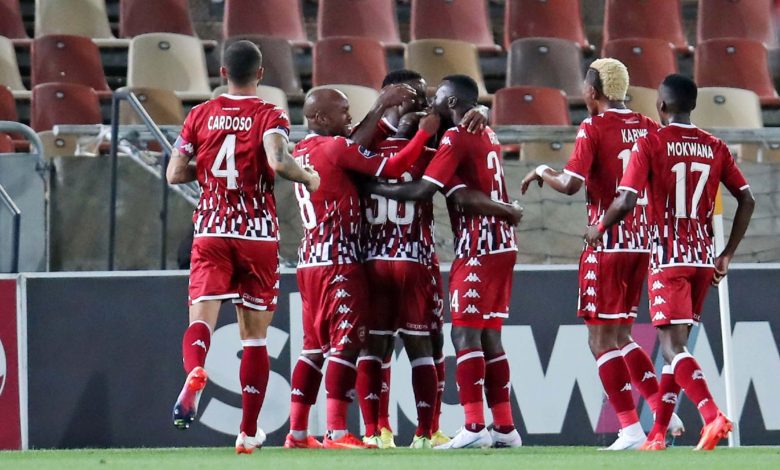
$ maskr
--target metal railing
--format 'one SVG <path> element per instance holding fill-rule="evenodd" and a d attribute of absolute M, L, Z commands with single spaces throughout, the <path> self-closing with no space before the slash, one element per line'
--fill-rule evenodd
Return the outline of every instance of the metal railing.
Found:
<path fill-rule="evenodd" d="M 13 244 L 13 248 L 10 271 L 12 273 L 17 273 L 19 270 L 20 244 L 21 212 L 13 200 L 8 194 L 2 184 L 0 184 L 0 202 L 10 211 L 12 219 Z"/>

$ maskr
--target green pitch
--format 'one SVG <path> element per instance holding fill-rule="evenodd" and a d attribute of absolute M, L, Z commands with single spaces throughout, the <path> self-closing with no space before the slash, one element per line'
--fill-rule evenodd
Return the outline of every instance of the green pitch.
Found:
<path fill-rule="evenodd" d="M 407 449 L 364 451 L 287 450 L 279 448 L 266 448 L 247 456 L 236 456 L 232 448 L 123 449 L 97 450 L 46 450 L 19 452 L 0 452 L 0 468 L 27 469 L 55 468 L 60 469 L 143 469 L 191 469 L 209 468 L 246 470 L 252 468 L 277 470 L 354 469 L 378 470 L 383 469 L 459 469 L 478 470 L 556 468 L 614 468 L 624 470 L 634 470 L 641 467 L 658 469 L 691 468 L 750 468 L 755 469 L 780 468 L 780 447 L 762 447 L 733 449 L 723 448 L 710 452 L 694 452 L 689 448 L 678 448 L 652 453 L 629 452 L 611 453 L 600 452 L 591 447 L 527 447 L 522 449 L 508 450 L 424 451 Z"/>

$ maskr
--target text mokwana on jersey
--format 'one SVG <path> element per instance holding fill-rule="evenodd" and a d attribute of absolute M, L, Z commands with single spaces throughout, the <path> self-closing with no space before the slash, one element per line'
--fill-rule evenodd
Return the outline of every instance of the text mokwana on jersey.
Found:
<path fill-rule="evenodd" d="M 714 159 L 714 153 L 711 146 L 694 142 L 667 142 L 667 155 L 670 157 L 696 157 L 708 159 Z"/>

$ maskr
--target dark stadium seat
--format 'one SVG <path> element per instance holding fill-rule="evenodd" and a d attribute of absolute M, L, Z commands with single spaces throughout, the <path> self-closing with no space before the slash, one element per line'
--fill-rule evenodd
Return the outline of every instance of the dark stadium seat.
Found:
<path fill-rule="evenodd" d="M 96 92 L 90 87 L 73 83 L 46 83 L 35 86 L 32 91 L 31 112 L 31 127 L 37 131 L 51 130 L 56 124 L 99 124 L 103 121 L 100 106 Z"/>
<path fill-rule="evenodd" d="M 565 93 L 556 88 L 520 86 L 500 89 L 495 93 L 491 124 L 496 125 L 570 125 L 569 108 Z"/>
<path fill-rule="evenodd" d="M 295 61 L 293 48 L 288 40 L 283 38 L 267 36 L 238 36 L 224 40 L 223 51 L 236 40 L 244 39 L 253 42 L 260 48 L 262 55 L 264 72 L 262 84 L 279 88 L 289 95 L 302 95 L 302 89 L 300 77 Z"/>
<path fill-rule="evenodd" d="M 281 37 L 290 41 L 296 46 L 310 47 L 312 43 L 308 41 L 303 24 L 303 18 L 300 0 L 225 0 L 223 31 L 224 38 L 229 38 L 234 36 L 257 35 Z"/>
<path fill-rule="evenodd" d="M 10 88 L 0 85 L 0 121 L 18 121 L 18 116 L 15 101 Z"/>
<path fill-rule="evenodd" d="M 684 33 L 682 24 L 681 9 L 679 0 L 606 0 L 604 16 L 603 44 L 616 39 L 633 38 L 637 37 L 663 39 L 673 44 L 679 52 L 687 54 L 692 52 Z"/>
<path fill-rule="evenodd" d="M 697 27 L 697 43 L 712 39 L 730 37 L 737 37 L 756 40 L 762 42 L 768 47 L 775 47 L 778 41 L 775 33 L 774 22 L 774 0 L 751 0 L 747 1 L 721 0 L 699 0 L 698 4 Z"/>
<path fill-rule="evenodd" d="M 412 0 L 411 13 L 410 36 L 411 40 L 426 39 L 450 39 L 471 42 L 481 51 L 495 51 L 501 49 L 494 41 L 486 0 Z"/>
<path fill-rule="evenodd" d="M 320 0 L 318 9 L 317 24 L 318 39 L 337 36 L 349 36 L 368 37 L 378 40 L 387 48 L 402 48 L 403 44 L 400 39 L 395 6 L 395 0 L 363 0 L 359 1 L 349 0 Z"/>
<path fill-rule="evenodd" d="M 780 105 L 780 100 L 770 77 L 767 61 L 767 50 L 761 42 L 747 39 L 731 38 L 723 38 L 705 41 L 697 46 L 694 65 L 694 78 L 699 87 L 725 87 L 746 89 L 755 92 L 761 99 L 761 104 L 775 106 Z"/>
<path fill-rule="evenodd" d="M 385 51 L 381 43 L 375 39 L 352 37 L 333 37 L 319 40 L 314 46 L 312 59 L 313 65 L 312 82 L 313 86 L 332 84 L 350 84 L 379 89 L 387 72 Z"/>
<path fill-rule="evenodd" d="M 20 11 L 20 4 L 19 0 L 0 0 L 0 36 L 15 40 L 28 40 L 29 37 L 24 27 Z"/>
<path fill-rule="evenodd" d="M 557 88 L 565 91 L 571 101 L 581 101 L 583 82 L 584 78 L 583 74 L 581 50 L 577 44 L 567 40 L 551 38 L 529 38 L 514 41 L 511 45 L 507 62 L 507 72 L 506 83 L 508 87 L 519 85 L 548 87 Z"/>
<path fill-rule="evenodd" d="M 441 39 L 422 39 L 409 42 L 405 54 L 405 68 L 419 72 L 424 77 L 429 87 L 436 87 L 444 76 L 452 74 L 464 74 L 469 76 L 477 82 L 479 89 L 480 97 L 485 98 L 489 97 L 485 86 L 477 49 L 475 45 L 465 41 Z"/>
<path fill-rule="evenodd" d="M 15 151 L 14 143 L 10 135 L 4 133 L 0 133 L 0 153 L 11 153 Z"/>
<path fill-rule="evenodd" d="M 143 0 L 120 0 L 119 37 L 130 38 L 142 34 L 156 32 L 164 32 L 188 35 L 195 35 L 190 13 L 188 0 L 157 0 L 153 1 Z"/>
<path fill-rule="evenodd" d="M 602 56 L 614 58 L 621 61 L 628 69 L 631 85 L 649 88 L 657 88 L 666 76 L 673 73 L 677 73 L 678 69 L 675 51 L 670 43 L 662 39 L 642 38 L 615 39 L 604 45 Z"/>
<path fill-rule="evenodd" d="M 517 39 L 536 37 L 551 37 L 565 39 L 575 42 L 585 50 L 592 50 L 584 31 L 581 9 L 580 0 L 507 0 L 505 9 L 504 26 L 504 47 L 508 49 L 513 41 Z"/>
<path fill-rule="evenodd" d="M 62 35 L 48 35 L 33 39 L 31 50 L 31 81 L 33 86 L 43 83 L 64 82 L 81 84 L 92 88 L 99 94 L 110 94 L 111 92 L 105 77 L 98 47 L 90 38 L 80 36 Z"/>
<path fill-rule="evenodd" d="M 6 86 L 16 93 L 29 93 L 24 86 L 17 61 L 15 49 L 10 39 L 0 36 L 0 86 Z"/>

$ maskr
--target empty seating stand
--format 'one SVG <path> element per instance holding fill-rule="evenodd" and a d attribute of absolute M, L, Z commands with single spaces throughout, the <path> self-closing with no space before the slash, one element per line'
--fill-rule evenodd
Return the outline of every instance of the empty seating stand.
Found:
<path fill-rule="evenodd" d="M 318 7 L 317 25 L 318 39 L 322 39 L 335 36 L 348 36 L 367 37 L 380 41 L 385 48 L 402 49 L 403 45 L 400 39 L 395 6 L 395 0 L 320 0 Z"/>
<path fill-rule="evenodd" d="M 690 54 L 693 50 L 688 43 L 683 30 L 680 4 L 679 0 L 606 0 L 604 16 L 603 43 L 605 44 L 612 40 L 637 37 L 662 39 L 672 43 L 679 53 Z"/>
<path fill-rule="evenodd" d="M 256 44 L 261 50 L 264 72 L 262 84 L 282 89 L 286 94 L 298 97 L 303 93 L 299 73 L 294 58 L 294 52 L 291 43 L 284 38 L 268 36 L 250 36 L 236 36 L 225 40 L 223 44 L 223 51 L 236 40 L 248 40 Z"/>
<path fill-rule="evenodd" d="M 88 86 L 71 83 L 47 83 L 35 86 L 32 91 L 31 116 L 31 127 L 37 131 L 51 130 L 55 124 L 102 124 L 102 118 L 100 106 L 96 92 Z"/>
<path fill-rule="evenodd" d="M 657 88 L 666 76 L 673 73 L 677 73 L 678 69 L 676 55 L 672 44 L 663 39 L 643 38 L 614 39 L 603 47 L 603 56 L 614 58 L 621 61 L 628 69 L 631 85 L 650 88 Z"/>
<path fill-rule="evenodd" d="M 127 40 L 118 40 L 113 35 L 108 21 L 105 0 L 35 0 L 35 37 L 53 34 L 66 34 L 90 37 L 100 46 L 127 46 Z"/>
<path fill-rule="evenodd" d="M 580 0 L 507 0 L 505 4 L 504 29 L 504 47 L 508 50 L 512 42 L 517 39 L 540 37 L 550 37 L 570 40 L 576 43 L 586 52 L 591 52 L 595 49 L 589 42 L 585 34 L 582 20 Z"/>
<path fill-rule="evenodd" d="M 101 96 L 111 96 L 111 91 L 106 81 L 97 45 L 89 38 L 81 36 L 63 35 L 46 35 L 35 39 L 32 44 L 31 51 L 31 79 L 33 87 L 41 83 L 60 82 L 65 82 L 81 84 L 92 88 Z"/>
<path fill-rule="evenodd" d="M 333 37 L 320 40 L 315 45 L 313 51 L 313 67 L 312 82 L 314 86 L 330 84 L 350 84 L 379 89 L 387 72 L 385 52 L 381 43 L 375 39 L 354 37 Z"/>
<path fill-rule="evenodd" d="M 496 125 L 570 125 L 569 109 L 566 94 L 561 90 L 555 88 L 524 86 L 502 88 L 494 94 L 494 104 L 492 112 L 492 123 Z"/>
<path fill-rule="evenodd" d="M 0 86 L 9 87 L 16 98 L 22 98 L 29 99 L 30 93 L 24 86 L 17 61 L 16 54 L 12 40 L 4 37 L 0 36 Z"/>
<path fill-rule="evenodd" d="M 312 43 L 308 41 L 303 24 L 303 18 L 300 0 L 225 0 L 223 31 L 224 38 L 229 38 L 235 36 L 256 35 L 282 37 L 292 42 L 294 46 L 305 47 L 311 47 Z"/>
<path fill-rule="evenodd" d="M 736 37 L 761 41 L 767 48 L 776 47 L 778 42 L 774 25 L 775 12 L 773 10 L 775 1 L 771 0 L 744 0 L 740 1 L 728 0 L 699 0 L 698 4 L 697 27 L 697 43 L 712 39 L 732 37 Z"/>
<path fill-rule="evenodd" d="M 498 51 L 502 49 L 494 41 L 486 0 L 412 0 L 411 10 L 410 33 L 411 40 L 426 39 L 448 39 L 464 41 L 472 43 L 481 51 Z"/>
<path fill-rule="evenodd" d="M 156 32 L 166 32 L 194 36 L 195 34 L 190 14 L 189 4 L 188 0 L 120 0 L 120 12 L 119 35 L 124 38 L 130 38 L 142 34 Z"/>
<path fill-rule="evenodd" d="M 29 37 L 25 29 L 21 16 L 19 0 L 0 0 L 0 36 L 13 40 L 15 42 L 25 42 L 29 41 Z"/>
<path fill-rule="evenodd" d="M 507 86 L 523 85 L 528 86 L 541 86 L 561 89 L 566 92 L 571 103 L 582 103 L 582 85 L 584 80 L 581 50 L 577 44 L 567 40 L 552 38 L 529 38 L 516 40 L 512 43 L 507 61 Z"/>
<path fill-rule="evenodd" d="M 475 45 L 464 41 L 440 39 L 424 39 L 409 42 L 405 54 L 405 64 L 406 68 L 419 72 L 425 79 L 429 87 L 436 87 L 444 76 L 452 74 L 464 74 L 469 76 L 477 82 L 481 100 L 489 100 L 482 73 L 477 49 Z"/>

